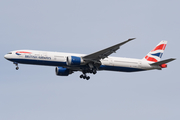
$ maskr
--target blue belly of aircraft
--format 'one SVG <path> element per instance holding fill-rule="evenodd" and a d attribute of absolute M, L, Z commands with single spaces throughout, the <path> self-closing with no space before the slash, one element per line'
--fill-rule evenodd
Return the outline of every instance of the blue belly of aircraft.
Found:
<path fill-rule="evenodd" d="M 41 60 L 37 60 L 21 59 L 9 59 L 10 61 L 19 63 L 24 64 L 40 65 L 51 66 L 60 66 L 64 67 L 67 66 L 66 62 L 51 61 Z M 105 70 L 114 71 L 127 72 L 131 72 L 144 71 L 144 69 L 135 68 L 127 67 L 113 66 L 101 65 L 98 70 Z M 82 65 L 84 66 L 75 66 L 78 67 L 83 68 L 87 66 Z"/>

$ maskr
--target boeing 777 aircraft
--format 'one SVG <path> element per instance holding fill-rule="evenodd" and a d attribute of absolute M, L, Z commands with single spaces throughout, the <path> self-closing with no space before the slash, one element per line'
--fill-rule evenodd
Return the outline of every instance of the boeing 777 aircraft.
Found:
<path fill-rule="evenodd" d="M 24 64 L 41 65 L 52 66 L 56 66 L 55 71 L 57 76 L 69 76 L 67 75 L 74 73 L 72 72 L 79 71 L 84 73 L 80 75 L 80 79 L 81 78 L 88 80 L 91 78 L 85 74 L 90 73 L 96 74 L 98 70 L 99 71 L 104 70 L 112 71 L 127 72 L 133 72 L 151 70 L 156 69 L 160 70 L 167 67 L 167 63 L 172 61 L 176 59 L 172 58 L 160 61 L 161 58 L 165 49 L 167 42 L 168 41 L 162 41 L 151 51 L 142 59 L 121 58 L 119 57 L 109 57 L 109 55 L 116 52 L 120 47 L 126 43 L 135 39 L 136 38 L 132 38 L 125 41 L 115 45 L 99 51 L 88 55 L 82 54 L 67 53 L 57 52 L 40 51 L 30 50 L 20 50 L 12 51 L 7 54 L 3 57 L 10 61 L 11 61 L 17 66 L 15 70 L 19 70 L 18 63 Z"/>

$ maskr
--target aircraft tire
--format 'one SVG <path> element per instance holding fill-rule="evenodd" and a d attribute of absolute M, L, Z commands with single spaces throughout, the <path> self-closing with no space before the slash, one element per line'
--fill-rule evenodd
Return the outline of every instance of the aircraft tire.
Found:
<path fill-rule="evenodd" d="M 83 78 L 83 75 L 80 75 L 80 78 Z"/>
<path fill-rule="evenodd" d="M 86 80 L 89 80 L 90 79 L 89 75 L 87 78 L 86 76 Z"/>
<path fill-rule="evenodd" d="M 16 67 L 16 70 L 20 69 L 18 68 L 20 67 Z"/>

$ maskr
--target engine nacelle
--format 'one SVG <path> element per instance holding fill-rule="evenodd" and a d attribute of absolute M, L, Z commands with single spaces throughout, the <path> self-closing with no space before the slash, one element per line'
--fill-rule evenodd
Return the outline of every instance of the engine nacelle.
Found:
<path fill-rule="evenodd" d="M 55 71 L 56 73 L 56 75 L 61 76 L 67 76 L 72 73 L 72 71 L 66 68 L 60 67 L 56 67 Z"/>
<path fill-rule="evenodd" d="M 79 65 L 83 63 L 83 61 L 81 57 L 72 56 L 68 56 L 66 60 L 66 64 L 69 66 L 74 65 Z"/>

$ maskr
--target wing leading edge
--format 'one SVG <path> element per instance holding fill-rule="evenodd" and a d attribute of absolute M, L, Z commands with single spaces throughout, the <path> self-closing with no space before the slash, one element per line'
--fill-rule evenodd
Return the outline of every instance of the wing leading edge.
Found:
<path fill-rule="evenodd" d="M 88 61 L 100 61 L 98 60 L 106 58 L 113 53 L 115 53 L 120 47 L 121 46 L 130 41 L 135 39 L 136 38 L 131 38 L 125 41 L 115 45 L 107 48 L 94 53 L 87 55 L 83 57 L 82 56 L 83 60 Z"/>

